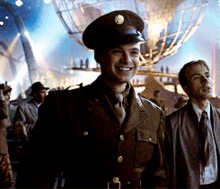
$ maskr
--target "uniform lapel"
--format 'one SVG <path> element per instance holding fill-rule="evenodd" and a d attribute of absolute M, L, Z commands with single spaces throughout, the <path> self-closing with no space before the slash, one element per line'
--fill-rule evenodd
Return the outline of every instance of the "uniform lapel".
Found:
<path fill-rule="evenodd" d="M 129 109 L 127 112 L 126 118 L 124 123 L 124 127 L 123 131 L 126 132 L 134 127 L 136 127 L 142 125 L 148 125 L 150 129 L 151 125 L 151 122 L 149 122 L 148 117 L 148 115 L 139 97 L 134 90 L 132 86 L 131 93 L 131 97 L 130 102 Z"/>
<path fill-rule="evenodd" d="M 105 95 L 100 88 L 98 84 L 98 81 L 95 81 L 90 87 L 88 94 L 89 94 L 88 100 L 89 106 L 89 111 L 97 117 L 107 123 L 111 126 L 118 130 L 122 129 L 121 128 L 121 125 L 119 121 L 116 116 L 115 117 L 114 111 L 109 101 L 106 97 Z"/>

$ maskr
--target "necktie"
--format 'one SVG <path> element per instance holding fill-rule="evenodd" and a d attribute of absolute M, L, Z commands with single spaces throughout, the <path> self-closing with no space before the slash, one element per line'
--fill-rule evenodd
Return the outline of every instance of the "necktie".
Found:
<path fill-rule="evenodd" d="M 208 118 L 207 113 L 208 112 L 204 111 L 203 110 L 200 122 L 200 134 L 201 150 L 201 162 L 203 166 L 204 169 L 207 164 L 209 159 L 209 153 L 210 147 L 208 133 L 208 123 L 207 125 Z"/>
<path fill-rule="evenodd" d="M 116 115 L 118 118 L 120 122 L 121 123 L 122 123 L 124 119 L 126 114 L 125 110 L 123 106 L 123 95 L 119 93 L 115 95 L 115 102 L 116 102 L 113 106 L 116 113 Z"/>

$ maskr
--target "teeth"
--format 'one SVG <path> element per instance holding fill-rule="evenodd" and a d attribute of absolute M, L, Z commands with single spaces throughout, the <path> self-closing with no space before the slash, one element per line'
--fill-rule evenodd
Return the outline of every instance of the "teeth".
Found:
<path fill-rule="evenodd" d="M 132 68 L 119 68 L 119 69 L 124 71 L 128 71 Z"/>

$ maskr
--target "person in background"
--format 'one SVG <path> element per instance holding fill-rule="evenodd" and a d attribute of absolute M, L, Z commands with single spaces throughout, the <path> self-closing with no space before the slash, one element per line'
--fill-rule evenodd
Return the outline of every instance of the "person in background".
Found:
<path fill-rule="evenodd" d="M 29 94 L 32 98 L 28 101 L 22 102 L 17 108 L 14 119 L 14 134 L 15 138 L 20 138 L 25 137 L 23 138 L 28 138 L 29 133 L 32 131 L 38 117 L 38 109 L 45 99 L 45 98 L 47 94 L 48 87 L 44 87 L 42 83 L 40 82 L 36 82 L 32 84 L 31 89 L 31 93 Z"/>
<path fill-rule="evenodd" d="M 15 113 L 14 120 L 14 131 L 13 129 L 14 134 L 15 146 L 15 150 L 18 157 L 22 155 L 24 149 L 29 139 L 29 135 L 33 129 L 34 126 L 38 117 L 38 109 L 45 99 L 45 98 L 47 94 L 48 87 L 44 87 L 42 83 L 40 82 L 36 82 L 32 84 L 31 88 L 31 92 L 28 96 L 32 97 L 30 100 L 22 102 L 17 108 Z"/>
<path fill-rule="evenodd" d="M 212 106 L 209 100 L 212 95 L 212 82 L 210 74 L 210 70 L 205 61 L 201 60 L 196 60 L 188 63 L 183 66 L 179 73 L 179 81 L 183 89 L 189 97 L 188 103 L 176 111 L 166 117 L 166 144 L 169 146 L 168 155 L 169 164 L 171 168 L 171 188 L 220 188 L 219 175 L 220 135 L 220 111 Z"/>
<path fill-rule="evenodd" d="M 96 61 L 101 65 L 101 75 L 91 84 L 77 89 L 52 92 L 48 95 L 44 102 L 39 109 L 39 116 L 33 131 L 31 135 L 29 145 L 22 160 L 20 172 L 18 172 L 18 187 L 27 187 L 52 188 L 56 177 L 59 177 L 63 172 L 65 179 L 64 187 L 70 188 L 165 188 L 168 186 L 169 170 L 164 152 L 164 123 L 165 119 L 163 111 L 154 104 L 145 98 L 138 96 L 130 82 L 133 77 L 138 71 L 140 54 L 140 42 L 144 40 L 141 34 L 144 28 L 144 22 L 135 12 L 125 10 L 111 12 L 98 18 L 87 27 L 83 34 L 83 42 L 89 49 L 93 49 Z"/>
<path fill-rule="evenodd" d="M 177 109 L 178 109 L 185 105 L 188 101 L 185 97 L 181 96 L 180 96 L 177 101 L 174 105 L 174 108 Z"/>
<path fill-rule="evenodd" d="M 153 97 L 149 100 L 151 101 L 157 105 L 157 106 L 161 107 L 161 108 L 164 112 L 165 114 L 165 105 L 164 101 L 160 99 L 160 91 L 159 90 L 155 90 L 153 94 Z"/>
<path fill-rule="evenodd" d="M 13 186 L 13 176 L 11 164 L 9 155 L 8 151 L 7 136 L 7 129 L 11 124 L 10 122 L 8 109 L 12 88 L 3 84 L 1 84 L 0 87 L 0 188 L 12 188 Z"/>

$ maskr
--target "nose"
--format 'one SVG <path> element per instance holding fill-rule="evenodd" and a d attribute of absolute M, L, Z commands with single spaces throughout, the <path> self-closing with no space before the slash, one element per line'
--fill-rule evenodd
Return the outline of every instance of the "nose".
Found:
<path fill-rule="evenodd" d="M 131 53 L 125 52 L 123 54 L 122 60 L 123 58 L 123 62 L 127 63 L 131 63 L 132 61 L 130 54 Z"/>
<path fill-rule="evenodd" d="M 210 83 L 210 79 L 205 76 L 203 76 L 202 79 L 202 84 L 205 84 Z"/>

